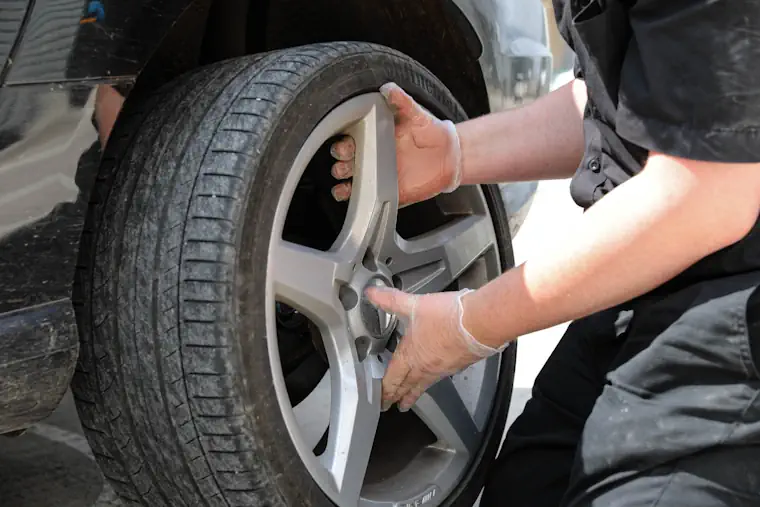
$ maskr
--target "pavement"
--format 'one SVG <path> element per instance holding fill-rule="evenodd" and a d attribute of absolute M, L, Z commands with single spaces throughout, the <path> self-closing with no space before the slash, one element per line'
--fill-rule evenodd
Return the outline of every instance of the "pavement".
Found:
<path fill-rule="evenodd" d="M 80 427 L 70 393 L 51 417 L 19 437 L 9 438 L 0 437 L 0 507 L 110 507 L 119 505 L 110 488 L 104 484 L 102 477 L 96 466 Z M 582 213 L 570 200 L 567 180 L 540 182 L 534 203 L 523 226 L 514 240 L 516 260 L 520 263 L 547 246 L 554 233 L 564 229 Z M 519 341 L 515 389 L 509 416 L 510 424 L 522 410 L 529 397 L 534 379 L 567 327 L 563 325 L 522 337 Z"/>

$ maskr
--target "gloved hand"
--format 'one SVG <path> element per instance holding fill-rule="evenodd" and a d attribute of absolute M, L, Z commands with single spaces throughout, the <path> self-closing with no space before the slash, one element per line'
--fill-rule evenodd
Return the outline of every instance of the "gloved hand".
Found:
<path fill-rule="evenodd" d="M 451 192 L 460 186 L 462 169 L 461 150 L 456 129 L 452 121 L 441 121 L 424 109 L 394 82 L 381 86 L 380 91 L 393 111 L 396 122 L 395 132 L 397 152 L 397 164 L 399 184 L 399 202 L 402 206 L 429 199 L 442 192 Z M 343 180 L 353 177 L 355 146 L 354 140 L 347 136 L 331 146 L 331 154 L 338 160 L 332 167 L 332 174 L 336 179 Z M 347 200 L 351 193 L 351 182 L 343 182 L 334 186 L 332 190 L 333 197 L 339 201 Z"/>
<path fill-rule="evenodd" d="M 471 290 L 467 289 L 457 292 L 446 292 L 422 295 L 411 295 L 395 289 L 369 288 L 366 293 L 369 300 L 384 311 L 397 315 L 406 327 L 404 336 L 400 340 L 383 379 L 383 410 L 387 410 L 393 403 L 398 402 L 400 411 L 408 411 L 426 390 L 440 379 L 458 372 L 470 365 L 503 350 L 489 347 L 477 341 L 464 327 L 462 299 Z"/>

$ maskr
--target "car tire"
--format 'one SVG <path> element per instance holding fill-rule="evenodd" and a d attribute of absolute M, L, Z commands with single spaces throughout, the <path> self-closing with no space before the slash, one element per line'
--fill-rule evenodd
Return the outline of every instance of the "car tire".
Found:
<path fill-rule="evenodd" d="M 129 98 L 106 148 L 87 218 L 75 288 L 81 348 L 73 389 L 82 426 L 105 477 L 125 503 L 149 506 L 328 506 L 334 504 L 303 464 L 288 432 L 274 385 L 265 313 L 270 241 L 278 202 L 289 168 L 311 130 L 332 110 L 349 99 L 374 92 L 386 81 L 395 81 L 436 114 L 460 121 L 466 115 L 446 87 L 419 63 L 388 48 L 362 43 L 332 43 L 308 46 L 220 62 L 196 70 L 155 91 Z M 498 382 L 481 443 L 455 488 L 428 505 L 471 506 L 481 490 L 488 464 L 493 460 L 503 434 L 511 394 L 516 350 L 510 346 L 500 358 Z M 482 190 L 496 236 L 500 272 L 513 264 L 506 212 L 496 186 L 483 186 Z"/>

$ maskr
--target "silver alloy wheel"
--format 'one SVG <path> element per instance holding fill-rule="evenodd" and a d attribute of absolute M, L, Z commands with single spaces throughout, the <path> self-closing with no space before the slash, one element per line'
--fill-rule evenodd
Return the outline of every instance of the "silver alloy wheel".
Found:
<path fill-rule="evenodd" d="M 368 308 L 361 294 L 368 284 L 401 286 L 406 291 L 420 293 L 442 291 L 456 282 L 460 288 L 480 286 L 499 274 L 500 266 L 494 228 L 483 193 L 478 187 L 465 187 L 452 194 L 438 197 L 440 209 L 458 217 L 446 225 L 422 236 L 404 239 L 396 232 L 398 201 L 393 117 L 381 94 L 373 93 L 350 99 L 329 113 L 312 132 L 295 159 L 278 202 L 269 251 L 266 294 L 268 347 L 277 398 L 290 436 L 297 451 L 316 483 L 340 507 L 358 506 L 439 505 L 461 481 L 480 445 L 493 402 L 499 376 L 499 358 L 495 356 L 433 386 L 412 409 L 438 439 L 434 444 L 425 446 L 397 474 L 370 481 L 366 476 L 380 417 L 381 381 L 389 355 L 386 346 L 395 321 Z M 357 146 L 353 192 L 343 228 L 329 251 L 320 251 L 281 239 L 288 209 L 301 176 L 318 149 L 334 135 L 351 134 Z M 312 319 L 321 333 L 330 368 L 318 387 L 296 407 L 291 406 L 279 357 L 275 302 L 285 303 Z M 327 447 L 318 457 L 314 452 L 315 444 L 329 423 Z"/>

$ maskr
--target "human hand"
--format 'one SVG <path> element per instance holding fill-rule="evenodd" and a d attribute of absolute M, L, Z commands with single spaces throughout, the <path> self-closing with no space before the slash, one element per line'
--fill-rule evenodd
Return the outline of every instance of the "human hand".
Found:
<path fill-rule="evenodd" d="M 394 83 L 388 83 L 379 88 L 394 113 L 399 193 L 399 205 L 406 205 L 432 198 L 442 192 L 451 192 L 460 186 L 462 170 L 461 150 L 456 129 L 451 121 L 438 119 L 419 105 L 402 89 Z M 347 136 L 331 146 L 331 153 L 337 161 L 332 168 L 332 176 L 340 180 L 347 180 L 353 176 L 354 166 L 355 144 L 351 137 Z M 351 182 L 345 181 L 335 185 L 332 189 L 332 196 L 339 201 L 345 201 L 351 196 Z"/>
<path fill-rule="evenodd" d="M 387 312 L 398 316 L 406 324 L 405 334 L 400 340 L 386 371 L 382 384 L 383 410 L 387 410 L 392 404 L 398 402 L 400 411 L 408 411 L 423 393 L 440 379 L 458 372 L 478 361 L 501 351 L 487 346 L 477 341 L 464 327 L 462 299 L 471 290 L 467 289 L 457 292 L 446 292 L 423 295 L 411 295 L 395 289 L 369 288 L 366 295 L 373 304 Z"/>

